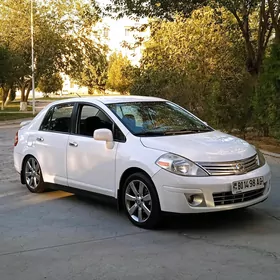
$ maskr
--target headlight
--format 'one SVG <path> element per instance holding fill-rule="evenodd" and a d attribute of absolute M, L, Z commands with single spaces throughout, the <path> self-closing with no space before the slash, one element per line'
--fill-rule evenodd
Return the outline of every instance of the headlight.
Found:
<path fill-rule="evenodd" d="M 264 155 L 260 152 L 258 148 L 255 148 L 257 153 L 257 158 L 258 164 L 260 167 L 264 165 L 265 165 L 266 161 Z"/>
<path fill-rule="evenodd" d="M 167 153 L 160 157 L 156 162 L 157 165 L 162 168 L 168 171 L 179 175 L 188 176 L 208 176 L 207 172 L 205 171 L 197 165 L 189 160 L 177 155 L 171 153 Z"/>

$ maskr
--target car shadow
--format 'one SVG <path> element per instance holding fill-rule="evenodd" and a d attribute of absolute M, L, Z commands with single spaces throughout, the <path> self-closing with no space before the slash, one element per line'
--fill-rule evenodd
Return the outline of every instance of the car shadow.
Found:
<path fill-rule="evenodd" d="M 163 216 L 162 222 L 156 231 L 181 231 L 185 230 L 198 232 L 209 231 L 215 232 L 219 231 L 223 232 L 241 229 L 251 224 L 263 224 L 267 219 L 267 217 L 263 215 L 255 208 L 247 208 L 243 209 L 240 209 L 228 211 L 208 213 L 192 214 L 178 214 L 164 213 Z M 127 220 L 127 224 L 131 222 L 127 219 L 123 210 L 118 210 L 117 205 L 109 201 L 105 201 L 101 199 L 76 195 L 67 198 L 67 199 L 88 205 L 89 207 L 93 207 L 97 210 L 104 211 L 104 214 L 109 215 L 113 214 L 115 219 Z"/>
<path fill-rule="evenodd" d="M 163 213 L 163 221 L 159 227 L 154 231 L 159 232 L 180 232 L 185 231 L 195 233 L 217 233 L 239 231 L 246 228 L 265 227 L 269 218 L 268 216 L 258 209 L 254 207 L 243 209 L 219 212 L 200 214 L 177 214 Z M 47 209 L 55 209 L 59 203 L 63 202 L 63 208 L 70 209 L 74 207 L 73 213 L 76 219 L 82 218 L 84 222 L 89 218 L 88 225 L 94 219 L 96 223 L 104 223 L 105 227 L 107 223 L 110 227 L 116 224 L 129 228 L 133 228 L 134 227 L 127 218 L 123 210 L 118 210 L 116 202 L 102 198 L 69 193 L 61 191 L 51 191 L 39 196 L 40 200 L 35 204 L 29 207 L 36 208 L 36 204 L 45 205 Z"/>
<path fill-rule="evenodd" d="M 246 208 L 242 209 L 227 211 L 210 213 L 188 214 L 164 214 L 164 221 L 159 229 L 162 230 L 176 230 L 211 231 L 228 231 L 241 229 L 251 224 L 259 223 L 260 225 L 266 218 L 253 208 Z"/>

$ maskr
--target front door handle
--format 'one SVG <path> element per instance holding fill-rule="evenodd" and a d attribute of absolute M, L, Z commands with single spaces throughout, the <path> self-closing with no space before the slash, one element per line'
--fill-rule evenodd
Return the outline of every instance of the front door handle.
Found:
<path fill-rule="evenodd" d="M 69 142 L 69 146 L 76 147 L 78 147 L 78 144 L 75 142 Z"/>
<path fill-rule="evenodd" d="M 42 137 L 37 137 L 36 140 L 42 142 L 44 141 L 44 138 Z"/>

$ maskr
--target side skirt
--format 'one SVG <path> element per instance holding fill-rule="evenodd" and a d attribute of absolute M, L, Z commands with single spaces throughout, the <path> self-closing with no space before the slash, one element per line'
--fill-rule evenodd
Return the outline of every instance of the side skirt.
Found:
<path fill-rule="evenodd" d="M 96 200 L 100 202 L 104 202 L 108 204 L 113 205 L 119 210 L 118 201 L 116 198 L 105 195 L 92 192 L 75 188 L 67 186 L 57 184 L 49 183 L 45 183 L 48 189 L 57 190 L 63 191 L 75 194 L 85 198 L 88 198 Z"/>

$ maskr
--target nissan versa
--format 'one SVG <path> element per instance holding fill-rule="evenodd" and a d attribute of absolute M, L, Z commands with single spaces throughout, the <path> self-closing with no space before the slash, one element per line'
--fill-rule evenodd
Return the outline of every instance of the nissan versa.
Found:
<path fill-rule="evenodd" d="M 246 207 L 262 202 L 268 197 L 271 186 L 270 182 L 271 176 L 269 167 L 260 151 L 243 140 L 215 130 L 183 108 L 171 102 L 158 98 L 130 96 L 119 96 L 115 97 L 77 98 L 54 102 L 46 107 L 31 121 L 23 122 L 15 137 L 14 150 L 14 165 L 21 178 L 21 182 L 33 193 L 41 193 L 51 186 L 68 189 L 72 192 L 81 190 L 111 197 L 117 200 L 132 223 L 140 227 L 151 228 L 156 226 L 160 220 L 162 212 L 185 213 L 196 213 L 228 210 Z"/>

